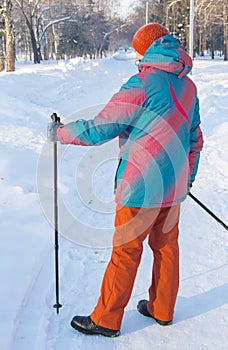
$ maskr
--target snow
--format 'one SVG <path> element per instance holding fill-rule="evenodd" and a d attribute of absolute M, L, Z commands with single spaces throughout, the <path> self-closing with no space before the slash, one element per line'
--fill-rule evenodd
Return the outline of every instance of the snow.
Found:
<path fill-rule="evenodd" d="M 130 47 L 124 47 L 126 48 L 121 47 L 113 54 L 113 58 L 114 58 L 118 60 L 135 60 L 135 58 L 136 54 L 134 49 Z"/>
<path fill-rule="evenodd" d="M 163 328 L 136 312 L 137 301 L 147 297 L 147 289 L 150 282 L 152 256 L 146 244 L 131 298 L 125 312 L 120 337 L 114 339 L 86 336 L 76 332 L 68 325 L 75 314 L 89 315 L 96 303 L 103 274 L 111 252 L 111 238 L 113 230 L 114 206 L 112 188 L 117 159 L 117 141 L 95 148 L 69 147 L 58 145 L 59 163 L 60 244 L 60 301 L 63 305 L 58 316 L 53 306 L 55 299 L 54 269 L 53 196 L 52 190 L 53 182 L 52 145 L 46 142 L 46 128 L 52 113 L 57 111 L 63 122 L 80 118 L 88 118 L 94 115 L 102 106 L 136 70 L 133 60 L 116 60 L 111 57 L 101 60 L 85 61 L 81 59 L 39 64 L 17 63 L 16 73 L 0 73 L 0 121 L 0 230 L 1 234 L 0 249 L 1 262 L 0 315 L 1 340 L 0 345 L 2 350 L 24 350 L 101 349 L 136 350 L 153 349 L 190 350 L 227 349 L 227 299 L 228 293 L 227 232 L 195 203 L 189 198 L 183 203 L 180 226 L 181 280 L 173 326 Z M 202 124 L 205 140 L 198 176 L 192 192 L 224 221 L 228 223 L 227 184 L 228 164 L 227 160 L 228 108 L 228 61 L 195 60 L 192 78 L 197 84 L 201 105 Z"/>

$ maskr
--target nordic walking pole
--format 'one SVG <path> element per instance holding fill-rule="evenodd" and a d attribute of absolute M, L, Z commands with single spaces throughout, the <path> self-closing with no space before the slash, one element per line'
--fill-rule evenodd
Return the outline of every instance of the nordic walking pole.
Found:
<path fill-rule="evenodd" d="M 188 195 L 198 204 L 210 215 L 220 224 L 227 230 L 228 230 L 228 226 L 219 218 L 210 210 L 200 201 L 193 195 L 189 192 Z"/>
<path fill-rule="evenodd" d="M 59 310 L 62 306 L 59 301 L 59 257 L 58 252 L 59 254 L 58 229 L 58 169 L 57 165 L 58 161 L 57 154 L 57 145 L 56 130 L 58 126 L 60 123 L 60 118 L 58 118 L 56 112 L 51 115 L 52 122 L 48 126 L 48 138 L 53 144 L 53 155 L 54 177 L 54 232 L 55 242 L 54 246 L 55 250 L 55 285 L 56 299 L 56 303 L 52 306 L 56 309 L 58 315 L 59 311 Z"/>
<path fill-rule="evenodd" d="M 63 307 L 62 306 L 59 302 L 59 258 L 58 253 L 59 249 L 58 234 L 58 187 L 57 179 L 58 181 L 57 174 L 57 143 L 55 140 L 53 144 L 54 172 L 54 221 L 55 241 L 55 272 L 56 292 L 56 303 L 52 306 L 57 309 L 56 310 L 58 315 L 59 312 L 59 308 Z"/>

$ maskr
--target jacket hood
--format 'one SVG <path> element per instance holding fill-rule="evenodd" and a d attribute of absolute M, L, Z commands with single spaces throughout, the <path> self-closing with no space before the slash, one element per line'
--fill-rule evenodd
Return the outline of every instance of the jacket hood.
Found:
<path fill-rule="evenodd" d="M 175 74 L 180 78 L 187 75 L 191 71 L 192 67 L 192 60 L 185 50 L 181 47 L 180 43 L 177 39 L 170 35 L 166 35 L 153 42 L 151 46 L 147 50 L 139 66 L 143 69 L 143 67 L 151 67 Z"/>

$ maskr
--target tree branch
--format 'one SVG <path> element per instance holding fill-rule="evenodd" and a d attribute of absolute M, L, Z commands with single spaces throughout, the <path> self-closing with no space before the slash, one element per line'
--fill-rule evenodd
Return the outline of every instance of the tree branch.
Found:
<path fill-rule="evenodd" d="M 42 39 L 47 29 L 51 26 L 60 22 L 61 22 L 71 19 L 71 17 L 69 16 L 67 17 L 65 17 L 60 19 L 54 20 L 48 23 L 43 30 L 43 31 L 39 39 L 38 38 L 39 43 Z"/>

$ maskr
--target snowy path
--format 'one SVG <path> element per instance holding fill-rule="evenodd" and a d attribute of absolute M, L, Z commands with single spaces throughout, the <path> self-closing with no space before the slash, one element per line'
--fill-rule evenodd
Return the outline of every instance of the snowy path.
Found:
<path fill-rule="evenodd" d="M 226 323 L 224 306 L 227 302 L 227 284 L 220 284 L 221 276 L 226 276 L 228 271 L 226 264 L 211 264 L 211 268 L 205 262 L 205 258 L 199 268 L 198 261 L 191 268 L 202 271 L 182 278 L 180 294 L 176 309 L 175 324 L 171 327 L 163 328 L 138 314 L 135 308 L 137 301 L 146 296 L 147 281 L 142 277 L 146 274 L 150 275 L 149 263 L 150 259 L 149 251 L 145 247 L 143 263 L 140 267 L 136 284 L 132 297 L 125 314 L 121 337 L 117 339 L 105 339 L 98 337 L 93 338 L 78 334 L 69 327 L 69 322 L 75 313 L 88 314 L 96 302 L 98 290 L 98 285 L 97 281 L 101 279 L 110 252 L 105 250 L 97 250 L 79 247 L 61 239 L 61 301 L 64 305 L 57 316 L 55 310 L 51 308 L 54 298 L 52 279 L 52 271 L 45 266 L 51 267 L 50 255 L 45 262 L 38 274 L 29 295 L 18 315 L 18 326 L 10 348 L 15 350 L 30 349 L 60 350 L 64 348 L 71 349 L 99 349 L 107 346 L 111 349 L 123 349 L 130 348 L 134 345 L 135 349 L 145 349 L 150 348 L 163 349 L 167 346 L 172 349 L 196 349 L 200 343 L 200 349 L 225 349 L 226 339 Z M 208 337 L 208 328 L 211 324 L 209 339 Z M 207 319 L 213 320 L 212 325 Z M 91 276 L 96 276 L 96 279 L 91 279 Z M 192 336 L 196 334 L 196 339 Z"/>
<path fill-rule="evenodd" d="M 45 139 L 46 125 L 52 112 L 56 111 L 63 116 L 75 115 L 81 110 L 99 104 L 105 103 L 119 87 L 135 70 L 134 63 L 106 59 L 101 61 L 84 62 L 80 60 L 40 65 L 20 65 L 16 73 L 0 74 L 1 102 L 0 159 L 0 226 L 1 238 L 0 249 L 1 263 L 0 267 L 1 283 L 0 295 L 1 305 L 1 332 L 0 347 L 4 350 L 87 350 L 94 349 L 127 350 L 165 349 L 178 350 L 227 350 L 228 296 L 227 232 L 212 219 L 188 197 L 182 208 L 180 244 L 181 252 L 181 282 L 174 323 L 171 327 L 163 328 L 138 314 L 136 310 L 137 301 L 147 297 L 147 289 L 150 281 L 151 255 L 146 245 L 133 292 L 125 313 L 120 337 L 115 339 L 85 336 L 74 331 L 68 324 L 75 314 L 90 314 L 96 302 L 103 274 L 110 255 L 110 248 L 98 249 L 92 240 L 90 246 L 75 243 L 60 237 L 60 301 L 63 305 L 58 316 L 52 306 L 55 302 L 53 261 L 53 230 L 46 220 L 37 197 L 36 178 L 40 152 Z M 195 61 L 193 78 L 198 87 L 201 104 L 202 126 L 205 137 L 205 144 L 198 176 L 192 192 L 227 223 L 227 202 L 228 146 L 227 142 L 228 126 L 227 114 L 228 106 L 228 62 Z M 61 197 L 75 216 L 78 212 L 88 226 L 111 227 L 114 214 L 104 215 L 91 211 L 93 193 L 87 192 L 83 207 L 77 195 L 75 184 L 75 171 L 80 158 L 91 160 L 80 165 L 85 174 L 90 174 L 92 163 L 96 169 L 97 160 L 94 153 L 87 153 L 81 148 L 71 148 L 65 152 L 61 165 L 60 178 Z M 114 160 L 97 169 L 94 175 L 95 195 L 102 201 L 111 202 L 113 171 L 116 165 Z M 101 149 L 105 158 L 110 152 L 110 148 Z"/>

